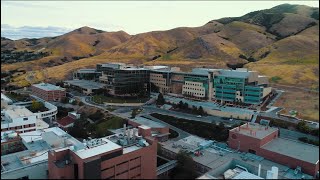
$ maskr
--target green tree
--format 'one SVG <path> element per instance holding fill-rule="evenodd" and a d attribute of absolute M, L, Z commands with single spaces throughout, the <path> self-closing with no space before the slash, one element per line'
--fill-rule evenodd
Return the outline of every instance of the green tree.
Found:
<path fill-rule="evenodd" d="M 131 113 L 131 117 L 132 119 L 136 117 L 137 113 L 137 109 L 133 109 Z"/>
<path fill-rule="evenodd" d="M 83 106 L 85 104 L 81 101 L 79 101 L 78 105 L 81 106 Z"/>
<path fill-rule="evenodd" d="M 198 110 L 196 106 L 193 105 L 192 107 L 192 111 L 190 111 L 194 114 L 198 114 Z"/>
<path fill-rule="evenodd" d="M 191 156 L 186 153 L 180 150 L 176 157 L 177 159 L 177 166 L 175 170 L 173 179 L 195 179 L 198 175 L 196 171 L 196 165 Z"/>
<path fill-rule="evenodd" d="M 163 93 L 159 93 L 156 103 L 158 105 L 164 105 L 165 104 L 165 100 L 162 94 Z"/>
<path fill-rule="evenodd" d="M 69 98 L 65 97 L 63 98 L 62 98 L 60 102 L 64 104 L 68 103 L 69 102 Z"/>
<path fill-rule="evenodd" d="M 43 103 L 35 101 L 34 99 L 32 102 L 31 109 L 34 111 L 38 111 L 44 108 L 44 107 Z"/>
<path fill-rule="evenodd" d="M 72 105 L 77 105 L 78 104 L 76 100 L 75 99 L 72 103 Z"/>
<path fill-rule="evenodd" d="M 201 115 L 205 115 L 205 113 L 201 105 L 198 109 L 198 114 Z"/>

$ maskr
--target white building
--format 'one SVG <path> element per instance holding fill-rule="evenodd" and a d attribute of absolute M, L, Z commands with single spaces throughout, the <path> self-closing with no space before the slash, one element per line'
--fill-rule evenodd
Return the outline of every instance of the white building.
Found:
<path fill-rule="evenodd" d="M 26 150 L 7 155 L 1 156 L 1 178 L 6 179 L 48 179 L 48 151 L 54 149 L 61 149 L 70 147 L 72 149 L 82 149 L 86 147 L 80 142 L 59 128 L 54 127 L 50 128 L 19 134 L 26 149 Z"/>
<path fill-rule="evenodd" d="M 33 131 L 37 129 L 42 129 L 47 128 L 50 126 L 42 120 L 43 119 L 38 118 L 36 113 L 32 113 L 32 112 L 23 106 L 22 106 L 11 105 L 6 107 L 6 109 L 2 110 L 1 113 L 1 131 L 16 130 L 14 131 L 22 132 L 26 132 Z"/>

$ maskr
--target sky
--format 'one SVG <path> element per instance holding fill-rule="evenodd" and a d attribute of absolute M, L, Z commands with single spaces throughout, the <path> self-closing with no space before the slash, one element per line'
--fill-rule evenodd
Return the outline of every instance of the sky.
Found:
<path fill-rule="evenodd" d="M 308 5 L 314 7 L 319 7 L 319 1 L 278 1 L 229 1 L 1 1 L 1 35 L 10 39 L 31 38 L 35 38 L 60 35 L 80 27 L 86 26 L 107 31 L 117 31 L 122 30 L 132 35 L 145 32 L 160 30 L 166 30 L 178 27 L 194 27 L 201 26 L 212 20 L 224 17 L 237 17 L 253 11 L 271 8 L 284 3 Z"/>

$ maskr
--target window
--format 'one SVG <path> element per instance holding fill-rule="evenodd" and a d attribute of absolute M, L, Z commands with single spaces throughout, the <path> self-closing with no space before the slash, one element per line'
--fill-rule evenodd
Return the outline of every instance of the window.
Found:
<path fill-rule="evenodd" d="M 28 120 L 28 117 L 22 119 L 25 121 Z"/>

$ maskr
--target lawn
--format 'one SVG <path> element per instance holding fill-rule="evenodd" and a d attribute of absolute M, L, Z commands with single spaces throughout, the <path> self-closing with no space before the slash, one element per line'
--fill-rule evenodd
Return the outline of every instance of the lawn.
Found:
<path fill-rule="evenodd" d="M 103 104 L 104 102 L 111 103 L 143 103 L 149 100 L 149 98 L 138 98 L 140 97 L 134 98 L 132 98 L 128 99 L 130 98 L 113 97 L 109 97 L 101 95 L 94 95 L 92 99 L 93 101 L 94 102 L 99 104 Z"/>
<path fill-rule="evenodd" d="M 280 112 L 283 114 L 285 114 L 289 115 L 289 111 L 291 110 L 295 110 L 298 112 L 297 117 L 302 119 L 314 121 L 318 122 L 319 120 L 319 97 L 318 93 L 307 92 L 305 91 L 301 91 L 295 90 L 297 91 L 288 91 L 284 92 L 276 102 L 274 106 L 286 108 Z"/>

